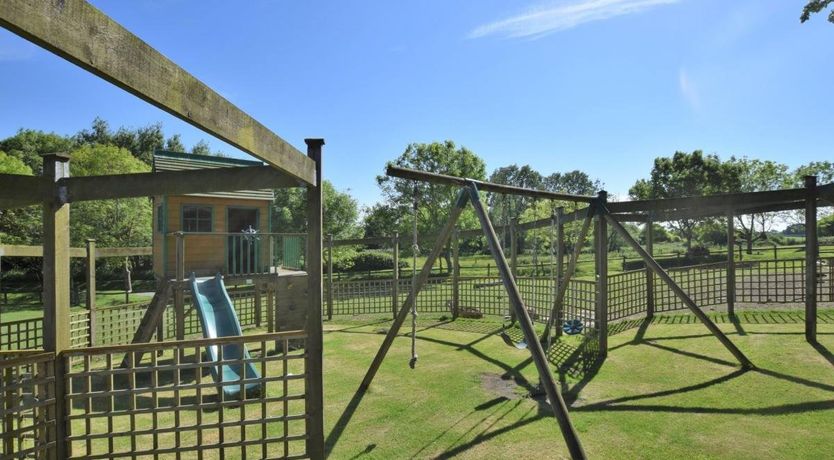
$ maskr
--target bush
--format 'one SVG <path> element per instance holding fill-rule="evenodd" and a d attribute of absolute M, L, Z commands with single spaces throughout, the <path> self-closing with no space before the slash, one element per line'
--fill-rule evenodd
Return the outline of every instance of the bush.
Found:
<path fill-rule="evenodd" d="M 333 269 L 338 272 L 363 271 L 390 270 L 394 268 L 394 263 L 393 256 L 390 252 L 375 250 L 368 250 L 359 252 L 353 251 L 345 252 L 341 254 L 334 254 Z M 408 266 L 407 262 L 402 260 L 399 262 L 400 268 L 404 268 Z"/>
<path fill-rule="evenodd" d="M 696 245 L 688 249 L 685 255 L 685 258 L 695 260 L 709 257 L 710 253 L 709 249 L 704 246 L 700 245 Z"/>

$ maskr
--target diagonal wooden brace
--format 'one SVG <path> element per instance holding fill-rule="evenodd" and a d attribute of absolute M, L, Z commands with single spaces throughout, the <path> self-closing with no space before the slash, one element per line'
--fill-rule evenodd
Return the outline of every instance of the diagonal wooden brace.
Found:
<path fill-rule="evenodd" d="M 697 305 L 686 293 L 657 262 L 625 229 L 606 209 L 602 209 L 601 214 L 606 220 L 615 230 L 639 255 L 644 261 L 649 269 L 655 273 L 659 278 L 665 282 L 668 286 L 689 309 L 725 347 L 739 362 L 743 368 L 754 368 L 753 363 L 735 345 Z"/>
<path fill-rule="evenodd" d="M 477 187 L 475 182 L 470 182 L 467 188 L 473 206 L 500 274 L 511 305 L 517 317 L 540 377 L 540 381 L 545 391 L 559 426 L 572 458 L 577 459 L 587 459 L 577 433 L 570 420 L 567 407 L 549 369 L 546 356 L 541 344 L 537 339 L 533 325 L 518 288 L 491 222 L 481 202 Z"/>

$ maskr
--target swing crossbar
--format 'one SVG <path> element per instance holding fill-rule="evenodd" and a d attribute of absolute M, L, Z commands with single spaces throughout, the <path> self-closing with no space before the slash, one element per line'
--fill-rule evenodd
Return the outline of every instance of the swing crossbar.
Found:
<path fill-rule="evenodd" d="M 510 195 L 525 196 L 547 199 L 590 203 L 596 198 L 592 196 L 553 192 L 506 185 L 429 172 L 389 165 L 386 170 L 387 176 L 445 185 L 465 187 L 473 183 L 481 191 Z"/>

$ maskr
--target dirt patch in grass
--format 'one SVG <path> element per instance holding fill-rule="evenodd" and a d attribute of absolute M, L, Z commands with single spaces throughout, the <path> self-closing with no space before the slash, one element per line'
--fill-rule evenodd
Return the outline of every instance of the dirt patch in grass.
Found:
<path fill-rule="evenodd" d="M 491 373 L 480 373 L 480 386 L 489 393 L 506 400 L 513 400 L 527 398 L 531 397 L 531 393 L 536 394 L 535 387 L 526 380 L 522 378 L 510 376 L 505 374 Z"/>

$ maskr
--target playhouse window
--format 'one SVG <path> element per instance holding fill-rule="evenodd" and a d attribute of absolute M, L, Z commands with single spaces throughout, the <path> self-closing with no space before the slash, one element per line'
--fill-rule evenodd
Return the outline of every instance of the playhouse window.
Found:
<path fill-rule="evenodd" d="M 198 206 L 188 205 L 182 207 L 183 219 L 183 232 L 212 232 L 212 210 L 211 206 Z"/>

